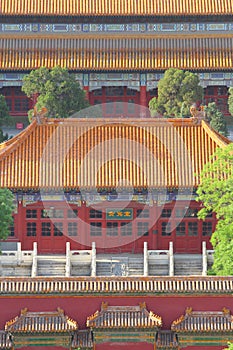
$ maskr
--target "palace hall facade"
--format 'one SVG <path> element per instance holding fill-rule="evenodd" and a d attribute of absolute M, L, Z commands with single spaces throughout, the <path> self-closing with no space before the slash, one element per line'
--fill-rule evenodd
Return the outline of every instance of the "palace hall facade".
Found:
<path fill-rule="evenodd" d="M 151 118 L 145 111 L 150 99 L 157 95 L 158 82 L 167 68 L 174 67 L 198 73 L 205 92 L 205 104 L 213 100 L 227 116 L 227 90 L 233 83 L 233 4 L 231 0 L 117 0 L 25 0 L 19 1 L 2 0 L 0 4 L 0 92 L 4 95 L 17 124 L 33 104 L 21 91 L 23 75 L 41 66 L 51 68 L 58 65 L 69 69 L 86 92 L 91 105 L 105 104 L 102 118 L 80 112 L 75 118 L 59 119 L 46 118 L 39 114 L 35 115 L 31 124 L 14 137 L 0 144 L 0 188 L 9 188 L 14 196 L 15 209 L 13 214 L 14 222 L 7 240 L 1 242 L 0 271 L 0 350 L 28 349 L 113 350 L 127 349 L 142 350 L 223 350 L 233 338 L 233 277 L 207 276 L 207 270 L 213 262 L 213 253 L 210 239 L 217 222 L 215 213 L 209 213 L 205 220 L 199 220 L 197 214 L 202 205 L 197 199 L 197 189 L 200 183 L 200 173 L 207 162 L 213 162 L 213 154 L 228 145 L 231 141 L 211 129 L 202 110 L 188 118 L 173 119 Z"/>
<path fill-rule="evenodd" d="M 21 90 L 23 76 L 32 70 L 44 66 L 51 68 L 57 65 L 68 68 L 75 76 L 86 93 L 91 105 L 106 103 L 105 116 L 117 115 L 134 116 L 136 111 L 125 104 L 125 111 L 119 110 L 117 102 L 127 102 L 147 107 L 150 99 L 157 95 L 157 85 L 165 70 L 171 67 L 197 72 L 204 90 L 204 104 L 214 101 L 225 115 L 229 114 L 227 105 L 228 89 L 232 84 L 232 36 L 233 32 L 232 15 L 232 4 L 230 0 L 219 1 L 215 0 L 181 1 L 146 0 L 114 1 L 70 0 L 63 1 L 57 0 L 53 2 L 22 0 L 19 5 L 18 1 L 2 0 L 0 11 L 0 93 L 5 96 L 11 113 L 17 120 L 26 115 L 33 102 L 24 95 Z M 113 102 L 115 106 L 111 106 L 108 102 Z"/>

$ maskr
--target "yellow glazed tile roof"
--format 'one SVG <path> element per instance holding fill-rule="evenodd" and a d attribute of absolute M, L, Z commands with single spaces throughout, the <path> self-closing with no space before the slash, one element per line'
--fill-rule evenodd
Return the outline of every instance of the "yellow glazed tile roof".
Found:
<path fill-rule="evenodd" d="M 127 0 L 129 1 L 121 0 L 19 0 L 1 0 L 0 13 L 6 16 L 30 16 L 34 15 L 43 16 L 133 16 L 137 15 L 142 16 L 168 16 L 191 15 L 223 15 L 228 14 L 232 15 L 233 11 L 233 4 L 231 0 Z"/>
<path fill-rule="evenodd" d="M 160 316 L 156 315 L 152 312 L 148 312 L 145 303 L 141 303 L 137 306 L 108 306 L 108 303 L 103 302 L 101 308 L 101 312 L 97 311 L 96 313 L 91 316 L 87 318 L 87 326 L 93 329 L 101 328 L 99 329 L 108 328 L 116 329 L 123 328 L 131 328 L 135 329 L 146 328 L 160 328 L 162 325 L 162 320 Z"/>
<path fill-rule="evenodd" d="M 129 36 L 125 37 L 121 36 L 80 36 L 75 38 L 71 36 L 43 37 L 34 37 L 0 36 L 0 70 L 5 71 L 26 71 L 43 66 L 51 68 L 57 65 L 68 68 L 69 70 L 84 71 L 163 71 L 171 67 L 183 69 L 191 69 L 197 71 L 202 70 L 232 70 L 233 62 L 233 39 L 232 35 L 223 35 L 206 37 L 200 36 L 195 37 L 191 36 L 183 37 L 166 36 L 160 37 L 155 35 L 139 36 L 141 37 Z"/>
<path fill-rule="evenodd" d="M 222 333 L 224 332 L 228 332 L 232 333 L 233 329 L 233 318 L 229 310 L 225 308 L 221 311 L 193 311 L 192 308 L 187 308 L 185 315 L 180 316 L 180 318 L 172 323 L 171 328 L 174 331 L 180 333 L 207 332 L 211 333 L 216 332 Z"/>
<path fill-rule="evenodd" d="M 198 179 L 195 175 L 200 171 L 218 147 L 223 147 L 229 143 L 227 139 L 215 133 L 204 121 L 200 122 L 193 118 L 187 119 L 125 119 L 67 119 L 45 120 L 39 125 L 35 121 L 24 131 L 12 139 L 10 143 L 0 150 L 0 187 L 6 187 L 14 189 L 56 189 L 61 188 L 72 189 L 114 188 L 120 185 L 141 188 L 147 187 L 152 188 L 188 188 L 198 186 Z"/>
<path fill-rule="evenodd" d="M 57 311 L 49 312 L 30 312 L 26 309 L 21 310 L 21 315 L 16 317 L 13 319 L 7 322 L 5 326 L 5 330 L 13 334 L 16 333 L 48 333 L 59 332 L 64 333 L 72 331 L 79 329 L 78 328 L 77 322 L 65 315 L 62 309 L 58 308 Z"/>

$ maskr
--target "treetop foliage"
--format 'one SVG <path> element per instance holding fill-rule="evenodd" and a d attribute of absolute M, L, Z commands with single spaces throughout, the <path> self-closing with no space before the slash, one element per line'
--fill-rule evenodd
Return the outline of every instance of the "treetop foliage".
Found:
<path fill-rule="evenodd" d="M 228 99 L 228 105 L 230 114 L 233 116 L 233 87 L 230 87 L 228 91 L 229 94 Z"/>
<path fill-rule="evenodd" d="M 218 221 L 215 232 L 212 235 L 211 240 L 214 250 L 214 258 L 213 271 L 218 275 L 233 275 L 233 194 L 233 143 L 221 149 L 218 149 L 211 163 L 206 164 L 200 175 L 200 184 L 197 192 L 198 196 L 197 200 L 202 202 L 204 206 L 198 213 L 199 218 L 205 219 L 209 212 L 215 212 L 219 221 Z"/>
<path fill-rule="evenodd" d="M 10 116 L 9 112 L 9 108 L 8 107 L 4 96 L 2 95 L 0 95 L 0 126 L 7 125 L 9 125 L 11 123 L 12 119 Z"/>
<path fill-rule="evenodd" d="M 165 73 L 163 78 L 159 81 L 158 86 L 158 98 L 153 98 L 149 103 L 149 108 L 151 112 L 152 116 L 160 115 L 166 117 L 185 117 L 190 116 L 190 109 L 191 105 L 199 101 L 202 101 L 203 95 L 203 88 L 199 84 L 199 79 L 198 75 L 191 72 L 177 69 L 173 68 L 169 68 Z"/>
<path fill-rule="evenodd" d="M 13 223 L 13 219 L 12 215 L 14 208 L 14 197 L 10 190 L 6 189 L 0 189 L 0 223 L 1 221 L 0 230 L 0 239 L 5 239 L 8 237 L 9 233 L 9 229 L 10 227 Z"/>
<path fill-rule="evenodd" d="M 79 84 L 75 79 L 74 74 L 70 74 L 67 69 L 56 66 L 50 70 L 44 67 L 42 67 L 36 70 L 32 71 L 24 77 L 22 89 L 29 98 L 37 97 L 36 108 L 38 112 L 43 108 L 47 108 L 47 116 L 55 118 L 66 118 L 80 110 L 89 106 L 89 104 L 85 97 L 85 92 L 81 89 Z M 32 117 L 33 112 L 32 110 L 28 112 L 29 118 Z"/>
<path fill-rule="evenodd" d="M 211 102 L 205 108 L 206 115 L 207 119 L 210 124 L 210 126 L 224 136 L 227 136 L 228 134 L 227 126 L 226 122 L 222 113 L 217 107 L 215 102 Z"/>

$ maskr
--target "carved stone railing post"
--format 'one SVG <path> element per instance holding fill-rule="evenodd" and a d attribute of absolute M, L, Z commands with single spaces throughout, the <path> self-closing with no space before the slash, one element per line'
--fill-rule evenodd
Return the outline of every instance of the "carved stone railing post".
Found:
<path fill-rule="evenodd" d="M 96 276 L 96 246 L 95 242 L 92 242 L 92 246 L 91 259 L 91 276 L 94 277 Z"/>
<path fill-rule="evenodd" d="M 71 271 L 71 263 L 70 248 L 70 242 L 66 242 L 66 259 L 65 274 L 66 277 L 70 277 Z"/>
<path fill-rule="evenodd" d="M 173 242 L 169 242 L 169 276 L 174 276 L 174 259 L 173 246 Z"/>
<path fill-rule="evenodd" d="M 207 255 L 206 242 L 203 241 L 202 244 L 202 276 L 207 276 Z"/>
<path fill-rule="evenodd" d="M 143 264 L 144 268 L 144 272 L 143 275 L 146 276 L 148 276 L 148 243 L 146 242 L 144 242 L 144 266 Z"/>
<path fill-rule="evenodd" d="M 36 277 L 37 275 L 37 242 L 34 242 L 33 245 L 33 255 L 32 264 L 31 277 Z"/>
<path fill-rule="evenodd" d="M 17 242 L 17 264 L 20 265 L 22 260 L 22 253 L 21 246 L 21 242 Z"/>

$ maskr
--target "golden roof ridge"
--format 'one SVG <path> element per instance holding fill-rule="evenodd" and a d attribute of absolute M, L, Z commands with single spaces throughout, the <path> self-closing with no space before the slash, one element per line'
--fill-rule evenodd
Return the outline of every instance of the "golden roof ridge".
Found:
<path fill-rule="evenodd" d="M 1 149 L 1 145 L 3 144 L 0 144 L 0 156 L 3 157 L 7 155 L 17 147 L 19 146 L 19 144 L 23 142 L 29 134 L 33 131 L 36 126 L 36 120 L 30 124 L 22 131 L 18 134 L 14 136 L 14 137 L 7 141 L 6 140 L 7 145 Z M 5 143 L 4 141 L 3 146 Z"/>
<path fill-rule="evenodd" d="M 210 124 L 203 120 L 202 121 L 202 126 L 206 133 L 215 141 L 218 146 L 222 148 L 223 147 L 227 146 L 227 145 L 232 142 L 229 139 L 218 132 L 211 127 Z"/>

